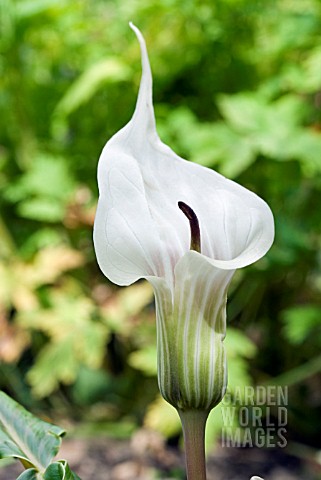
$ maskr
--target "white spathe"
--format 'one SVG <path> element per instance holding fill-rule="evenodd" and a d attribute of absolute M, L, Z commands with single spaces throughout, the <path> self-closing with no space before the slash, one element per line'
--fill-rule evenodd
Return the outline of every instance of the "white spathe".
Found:
<path fill-rule="evenodd" d="M 131 24 L 140 44 L 143 70 L 136 108 L 131 121 L 107 142 L 100 157 L 98 169 L 99 198 L 94 228 L 94 245 L 99 266 L 109 280 L 119 285 L 129 285 L 143 277 L 152 283 L 156 295 L 157 317 L 159 383 L 164 397 L 177 408 L 210 408 L 221 399 L 226 387 L 226 368 L 224 351 L 226 290 L 235 270 L 255 262 L 268 251 L 274 239 L 274 224 L 271 210 L 265 202 L 252 192 L 212 170 L 182 159 L 159 139 L 156 129 L 152 98 L 152 77 L 145 42 L 139 30 Z M 190 224 L 178 206 L 179 200 L 189 205 L 198 217 L 201 237 L 201 254 L 190 250 Z"/>

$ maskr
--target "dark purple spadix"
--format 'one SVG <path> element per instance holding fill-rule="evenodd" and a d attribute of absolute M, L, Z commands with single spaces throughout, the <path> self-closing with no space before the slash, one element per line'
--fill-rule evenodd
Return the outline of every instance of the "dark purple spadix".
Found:
<path fill-rule="evenodd" d="M 190 225 L 191 236 L 190 249 L 198 252 L 201 253 L 201 243 L 199 223 L 197 216 L 191 207 L 185 203 L 179 200 L 178 205 L 178 206 L 185 215 L 189 221 Z"/>

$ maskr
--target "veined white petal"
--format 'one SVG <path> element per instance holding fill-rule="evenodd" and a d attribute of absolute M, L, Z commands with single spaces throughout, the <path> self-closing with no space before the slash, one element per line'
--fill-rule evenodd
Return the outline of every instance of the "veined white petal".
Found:
<path fill-rule="evenodd" d="M 98 262 L 105 275 L 112 281 L 120 285 L 127 285 L 142 277 L 153 276 L 163 278 L 174 292 L 174 269 L 179 260 L 189 249 L 189 223 L 178 207 L 178 202 L 183 201 L 191 207 L 198 217 L 201 233 L 201 251 L 218 269 L 231 270 L 245 266 L 257 260 L 265 254 L 272 244 L 274 233 L 273 216 L 267 204 L 253 193 L 209 169 L 182 159 L 160 141 L 156 131 L 152 99 L 152 77 L 145 42 L 138 29 L 131 25 L 137 36 L 141 49 L 143 72 L 135 111 L 131 121 L 107 143 L 100 157 L 98 170 L 99 200 L 94 230 L 94 242 Z"/>
<path fill-rule="evenodd" d="M 94 243 L 98 262 L 105 275 L 113 282 L 120 285 L 128 285 L 147 274 L 157 276 L 159 272 L 157 268 L 157 255 L 150 255 L 154 248 L 160 248 L 159 243 L 146 201 L 143 181 L 137 164 L 134 159 L 115 148 L 111 148 L 108 164 L 99 164 L 105 167 L 103 173 L 99 172 L 100 186 L 100 195 L 97 208 L 94 229 Z M 146 235 L 141 234 L 145 229 Z"/>

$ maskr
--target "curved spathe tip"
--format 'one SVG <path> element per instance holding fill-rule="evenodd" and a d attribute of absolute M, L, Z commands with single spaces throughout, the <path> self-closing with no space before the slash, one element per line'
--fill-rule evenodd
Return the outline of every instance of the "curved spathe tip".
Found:
<path fill-rule="evenodd" d="M 133 117 L 134 124 L 139 125 L 141 128 L 144 124 L 148 127 L 149 125 L 156 133 L 152 94 L 152 74 L 145 40 L 140 30 L 131 22 L 129 22 L 129 26 L 134 32 L 139 42 L 141 53 L 142 74 L 135 111 Z"/>
<path fill-rule="evenodd" d="M 138 37 L 139 35 L 142 36 L 141 32 L 140 31 L 132 21 L 130 21 L 129 24 L 130 28 L 135 32 Z"/>

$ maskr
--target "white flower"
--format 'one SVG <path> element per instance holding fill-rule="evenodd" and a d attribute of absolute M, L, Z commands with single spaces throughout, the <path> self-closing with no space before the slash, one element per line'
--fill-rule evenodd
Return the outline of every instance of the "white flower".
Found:
<path fill-rule="evenodd" d="M 112 137 L 103 149 L 98 166 L 99 199 L 94 229 L 94 244 L 99 266 L 109 280 L 119 285 L 129 285 L 141 278 L 147 279 L 154 286 L 157 314 L 158 371 L 160 389 L 165 399 L 180 409 L 196 408 L 208 410 L 220 401 L 226 389 L 226 364 L 223 344 L 226 326 L 226 296 L 227 288 L 236 269 L 251 264 L 263 256 L 271 246 L 274 236 L 273 216 L 267 204 L 255 194 L 212 170 L 182 159 L 160 140 L 156 130 L 152 99 L 152 77 L 145 42 L 139 30 L 131 25 L 140 43 L 143 72 L 135 111 L 129 123 Z"/>

